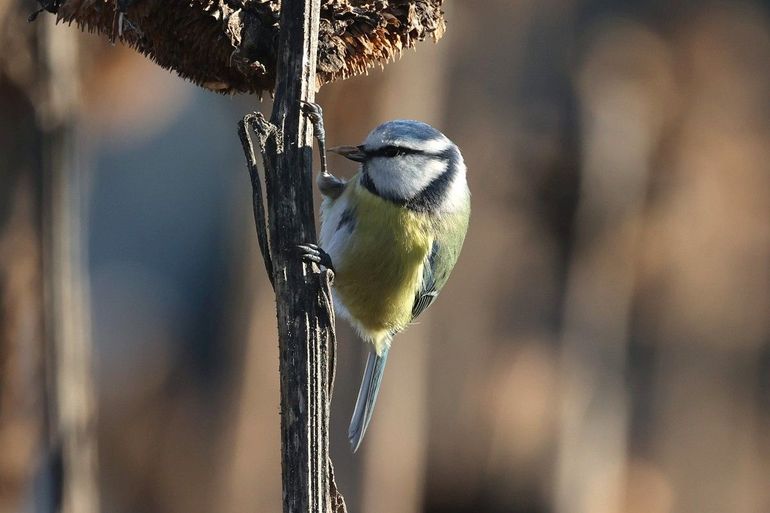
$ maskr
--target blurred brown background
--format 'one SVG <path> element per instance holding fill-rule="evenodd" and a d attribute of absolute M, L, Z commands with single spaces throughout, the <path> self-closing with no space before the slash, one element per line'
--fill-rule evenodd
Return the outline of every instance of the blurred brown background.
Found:
<path fill-rule="evenodd" d="M 345 435 L 365 355 L 361 344 L 341 322 L 339 371 L 332 412 L 332 447 L 339 483 L 352 513 L 764 513 L 770 511 L 770 3 L 758 1 L 491 0 L 447 3 L 448 33 L 438 44 L 424 43 L 381 71 L 322 88 L 329 144 L 359 143 L 378 122 L 399 117 L 427 120 L 463 148 L 473 197 L 473 216 L 463 255 L 440 299 L 424 318 L 396 340 L 375 419 L 359 454 L 350 454 Z M 273 298 L 256 248 L 247 175 L 235 125 L 246 111 L 271 107 L 248 97 L 223 97 L 197 89 L 131 51 L 42 18 L 30 26 L 24 21 L 36 3 L 11 0 L 0 6 L 0 512 L 45 510 L 50 420 L 47 413 L 45 335 L 57 326 L 92 353 L 96 383 L 93 467 L 101 511 L 119 513 L 276 512 L 281 511 L 277 355 Z M 66 253 L 61 319 L 45 319 L 46 273 L 58 264 L 57 247 Z M 39 173 L 56 149 L 67 164 L 56 181 Z M 345 177 L 355 172 L 349 163 L 333 158 L 332 169 Z"/>

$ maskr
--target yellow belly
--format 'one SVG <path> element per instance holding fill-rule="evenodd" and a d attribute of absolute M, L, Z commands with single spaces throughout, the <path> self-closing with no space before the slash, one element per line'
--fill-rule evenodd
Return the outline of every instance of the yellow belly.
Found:
<path fill-rule="evenodd" d="M 392 333 L 402 330 L 411 321 L 414 298 L 422 280 L 423 264 L 433 242 L 427 219 L 424 214 L 417 213 L 383 200 L 360 187 L 355 191 L 351 191 L 351 202 L 356 207 L 356 223 L 354 231 L 340 264 L 336 265 L 335 287 L 338 297 L 379 351 L 381 343 Z"/>

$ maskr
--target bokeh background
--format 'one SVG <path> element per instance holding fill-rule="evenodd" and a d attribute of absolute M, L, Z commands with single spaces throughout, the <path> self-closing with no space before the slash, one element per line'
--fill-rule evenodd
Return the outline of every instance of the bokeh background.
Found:
<path fill-rule="evenodd" d="M 430 312 L 395 341 L 374 421 L 359 454 L 350 454 L 345 435 L 366 353 L 341 321 L 338 375 L 332 411 L 332 450 L 340 486 L 352 513 L 765 513 L 770 511 L 770 1 L 636 0 L 448 1 L 446 35 L 437 45 L 427 41 L 383 69 L 321 89 L 330 145 L 359 143 L 373 126 L 391 118 L 415 118 L 435 124 L 463 149 L 473 198 L 473 215 L 464 250 L 451 280 Z M 270 111 L 269 99 L 219 96 L 196 88 L 130 50 L 52 23 L 51 15 L 27 25 L 34 1 L 3 0 L 0 14 L 0 511 L 44 511 L 51 444 L 46 337 L 59 327 L 93 359 L 95 424 L 91 427 L 100 511 L 112 513 L 228 513 L 281 511 L 277 347 L 273 298 L 256 248 L 250 188 L 235 123 L 249 110 Z M 52 298 L 45 276 L 67 254 L 62 319 L 47 319 L 44 306 Z M 40 175 L 53 144 L 67 164 L 58 179 Z M 355 172 L 349 163 L 333 157 L 332 169 L 345 177 Z"/>

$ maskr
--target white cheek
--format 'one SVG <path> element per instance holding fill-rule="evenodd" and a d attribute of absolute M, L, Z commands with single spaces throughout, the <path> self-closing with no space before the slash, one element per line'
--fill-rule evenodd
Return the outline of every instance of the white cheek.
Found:
<path fill-rule="evenodd" d="M 447 162 L 418 155 L 411 155 L 398 158 L 381 158 L 371 163 L 368 172 L 378 191 L 385 195 L 399 198 L 408 199 L 415 196 L 446 170 Z"/>

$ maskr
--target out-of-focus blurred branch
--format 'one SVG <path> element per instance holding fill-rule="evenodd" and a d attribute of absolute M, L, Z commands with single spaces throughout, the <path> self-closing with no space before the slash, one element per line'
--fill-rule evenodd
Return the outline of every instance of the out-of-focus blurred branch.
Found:
<path fill-rule="evenodd" d="M 44 51 L 41 61 L 44 99 L 39 106 L 39 116 L 44 128 L 42 155 L 43 195 L 43 258 L 44 272 L 46 340 L 49 461 L 61 464 L 61 475 L 52 474 L 54 480 L 60 480 L 61 497 L 54 497 L 55 510 L 67 513 L 92 513 L 98 511 L 98 487 L 96 481 L 96 426 L 88 293 L 88 282 L 83 251 L 83 222 L 85 207 L 84 169 L 78 158 L 75 129 L 79 95 L 78 50 L 76 33 L 56 29 L 52 19 L 38 25 Z"/>
<path fill-rule="evenodd" d="M 8 50 L 0 61 L 0 103 L 7 104 L 3 111 L 12 114 L 1 130 L 3 145 L 13 145 L 3 151 L 3 190 L 8 206 L 0 216 L 0 253 L 3 266 L 0 272 L 0 293 L 4 296 L 0 348 L 2 355 L 2 408 L 0 412 L 0 454 L 13 456 L 1 462 L 3 505 L 17 504 L 14 510 L 25 493 L 33 493 L 37 510 L 89 513 L 97 510 L 93 394 L 85 276 L 81 248 L 82 179 L 76 163 L 74 128 L 78 94 L 77 46 L 75 33 L 53 29 L 53 20 L 32 26 L 26 23 L 29 5 L 14 1 L 0 10 L 0 25 L 15 24 L 15 31 L 1 31 L 16 35 L 16 40 L 3 45 Z M 39 472 L 38 487 L 30 487 L 33 470 Z M 42 458 L 30 449 L 42 449 Z"/>
<path fill-rule="evenodd" d="M 0 266 L 0 511 L 19 511 L 34 468 L 43 430 L 42 390 L 43 356 L 43 308 L 40 219 L 40 194 L 42 178 L 39 155 L 43 131 L 37 118 L 34 101 L 40 49 L 34 28 L 25 23 L 26 14 L 20 2 L 3 2 L 0 6 L 0 43 L 4 49 L 0 56 L 0 138 Z M 15 31 L 11 27 L 22 27 Z"/>
<path fill-rule="evenodd" d="M 625 482 L 629 406 L 625 381 L 631 307 L 635 286 L 641 238 L 642 217 L 652 157 L 660 131 L 667 74 L 663 46 L 655 37 L 636 26 L 617 23 L 593 45 L 580 76 L 581 123 L 584 132 L 582 194 L 577 213 L 575 255 L 570 265 L 566 292 L 562 363 L 563 392 L 560 425 L 555 508 L 558 513 L 615 513 L 622 510 Z"/>

